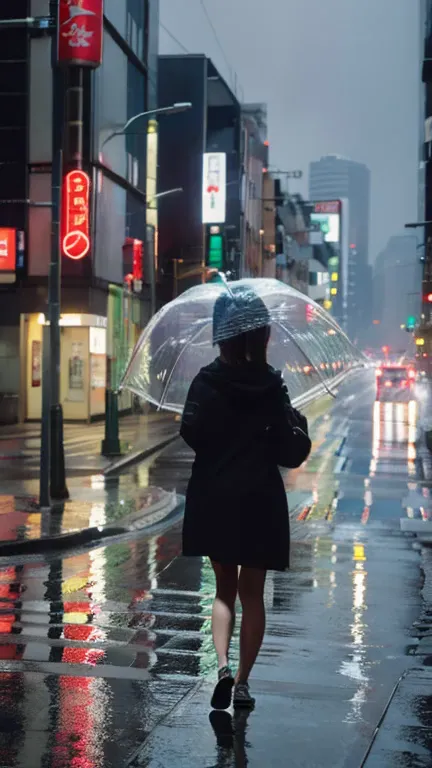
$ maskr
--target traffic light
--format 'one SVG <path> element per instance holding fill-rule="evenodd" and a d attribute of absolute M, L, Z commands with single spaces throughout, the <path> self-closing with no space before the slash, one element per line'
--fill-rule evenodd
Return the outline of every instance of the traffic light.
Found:
<path fill-rule="evenodd" d="M 431 303 L 432 305 L 432 293 L 428 293 L 426 297 L 426 301 L 427 303 Z"/>
<path fill-rule="evenodd" d="M 415 329 L 416 323 L 417 321 L 415 316 L 408 316 L 405 326 L 407 332 L 413 332 Z"/>

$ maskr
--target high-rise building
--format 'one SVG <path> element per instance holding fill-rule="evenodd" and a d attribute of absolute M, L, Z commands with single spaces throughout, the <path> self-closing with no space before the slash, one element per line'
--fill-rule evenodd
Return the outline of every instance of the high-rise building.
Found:
<path fill-rule="evenodd" d="M 403 351 L 408 348 L 410 338 L 403 327 L 406 323 L 409 316 L 418 318 L 421 303 L 420 292 L 421 269 L 417 254 L 417 238 L 412 235 L 392 236 L 383 251 L 377 256 L 374 266 L 373 292 L 374 338 L 373 345 L 376 349 L 386 344 L 394 352 Z"/>
<path fill-rule="evenodd" d="M 349 203 L 349 232 L 350 252 L 348 282 L 347 330 L 352 338 L 359 338 L 363 330 L 370 322 L 372 287 L 370 283 L 370 271 L 368 267 L 370 206 L 370 172 L 366 165 L 337 155 L 329 155 L 310 163 L 309 196 L 311 201 L 318 201 L 347 199 Z"/>
<path fill-rule="evenodd" d="M 153 204 L 157 163 L 156 149 L 157 123 L 143 117 L 127 135 L 121 131 L 129 119 L 157 107 L 158 0 L 104 0 L 102 66 L 63 66 L 55 69 L 59 105 L 54 121 L 51 52 L 58 5 L 54 0 L 16 0 L 1 7 L 0 19 L 23 19 L 23 23 L 0 31 L 2 52 L 0 74 L 3 108 L 1 115 L 0 179 L 0 422 L 41 418 L 42 332 L 47 310 L 47 280 L 51 253 L 53 133 L 63 150 L 64 196 L 70 239 L 61 238 L 61 398 L 65 420 L 89 420 L 105 413 L 105 392 L 108 376 L 113 383 L 150 311 L 150 270 L 147 266 L 156 237 L 157 220 Z M 91 46 L 79 42 L 96 34 L 86 29 L 86 2 L 75 0 L 61 7 L 68 13 L 61 39 L 70 57 Z M 128 281 L 134 259 L 144 264 L 144 274 L 131 291 Z M 38 27 L 27 22 L 32 14 L 44 19 Z M 130 407 L 130 395 L 122 396 L 120 407 Z M 71 173 L 77 173 L 74 194 Z M 86 233 L 75 230 L 85 225 Z"/>

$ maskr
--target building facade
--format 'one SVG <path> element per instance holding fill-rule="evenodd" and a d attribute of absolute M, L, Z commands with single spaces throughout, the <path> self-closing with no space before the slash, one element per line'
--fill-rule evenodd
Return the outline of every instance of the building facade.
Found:
<path fill-rule="evenodd" d="M 159 301 L 165 302 L 204 279 L 206 268 L 210 267 L 231 273 L 232 277 L 239 275 L 242 231 L 241 188 L 241 111 L 239 102 L 210 59 L 203 55 L 159 56 L 159 101 L 160 105 L 190 101 L 192 107 L 186 113 L 159 122 L 159 151 L 158 187 L 163 192 L 178 189 L 178 194 L 168 194 L 159 201 Z"/>
<path fill-rule="evenodd" d="M 276 187 L 276 181 L 268 171 L 263 174 L 262 210 L 262 277 L 276 278 L 276 230 L 277 214 Z"/>
<path fill-rule="evenodd" d="M 370 177 L 370 170 L 363 164 L 332 154 L 310 164 L 309 189 L 309 196 L 312 201 L 339 200 L 346 199 L 349 205 L 349 225 L 350 257 L 348 266 L 347 331 L 352 338 L 357 338 L 365 327 L 369 327 L 371 310 L 370 301 L 371 291 L 369 263 Z"/>
<path fill-rule="evenodd" d="M 419 241 L 424 244 L 420 251 L 423 267 L 422 279 L 419 284 L 419 290 L 421 294 L 421 309 L 417 331 L 418 339 L 424 342 L 419 348 L 419 364 L 428 375 L 432 376 L 432 303 L 429 299 L 432 295 L 432 146 L 432 0 L 421 0 L 422 74 L 422 96 L 421 100 L 422 116 L 421 158 L 419 176 L 419 223 L 426 222 L 419 229 Z"/>
<path fill-rule="evenodd" d="M 128 353 L 150 312 L 151 296 L 150 284 L 155 255 L 158 221 L 151 193 L 156 190 L 157 123 L 140 119 L 132 133 L 117 136 L 130 118 L 157 106 L 158 0 L 105 0 L 103 27 L 103 63 L 98 69 L 80 68 L 80 75 L 59 68 L 55 82 L 60 96 L 56 116 L 52 116 L 53 94 L 51 60 L 53 31 L 23 27 L 1 32 L 3 52 L 0 73 L 9 100 L 8 117 L 3 112 L 1 153 L 5 171 L 0 176 L 0 229 L 16 230 L 17 258 L 13 270 L 0 276 L 0 332 L 1 368 L 8 373 L 0 378 L 1 417 L 10 421 L 41 418 L 42 332 L 47 307 L 47 279 L 51 248 L 51 220 L 53 137 L 62 144 L 64 172 L 81 167 L 90 189 L 85 214 L 89 219 L 90 246 L 85 258 L 75 259 L 62 252 L 61 395 L 65 420 L 87 420 L 104 415 L 106 386 L 115 386 Z M 19 0 L 0 12 L 1 18 L 51 17 L 53 27 L 57 3 L 46 0 Z M 71 151 L 71 92 L 79 90 L 82 125 L 78 149 Z M 143 261 L 143 278 L 132 286 L 128 280 L 134 255 Z M 78 0 L 69 4 L 77 12 L 86 5 Z M 129 396 L 125 395 L 120 407 L 130 407 Z"/>
<path fill-rule="evenodd" d="M 377 349 L 383 346 L 388 346 L 392 352 L 403 352 L 408 348 L 410 339 L 405 329 L 408 317 L 413 316 L 418 318 L 421 303 L 420 296 L 421 269 L 417 255 L 417 237 L 410 235 L 401 235 L 390 238 L 385 249 L 377 257 L 374 267 L 373 284 L 374 288 L 373 297 L 373 313 L 375 322 L 374 329 L 373 346 Z"/>
<path fill-rule="evenodd" d="M 275 196 L 277 204 L 276 227 L 276 278 L 308 295 L 309 289 L 309 262 L 312 255 L 312 250 L 309 245 L 309 213 L 300 196 L 290 197 L 282 190 L 280 179 L 275 179 Z"/>
<path fill-rule="evenodd" d="M 264 241 L 266 236 L 263 218 L 264 183 L 268 162 L 267 117 L 267 108 L 265 104 L 242 104 L 242 175 L 243 179 L 242 188 L 242 266 L 241 271 L 243 277 L 260 277 L 264 273 L 265 245 Z"/>

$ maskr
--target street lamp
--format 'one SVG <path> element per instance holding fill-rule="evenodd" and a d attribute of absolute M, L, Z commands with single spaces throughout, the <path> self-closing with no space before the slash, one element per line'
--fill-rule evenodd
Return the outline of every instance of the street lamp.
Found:
<path fill-rule="evenodd" d="M 126 135 L 130 126 L 140 119 L 143 118 L 153 116 L 177 114 L 189 110 L 192 106 L 192 102 L 177 102 L 172 105 L 142 112 L 137 114 L 129 119 L 120 130 L 113 131 L 110 135 L 106 137 L 101 146 L 100 150 L 101 152 L 107 143 L 117 136 Z"/>

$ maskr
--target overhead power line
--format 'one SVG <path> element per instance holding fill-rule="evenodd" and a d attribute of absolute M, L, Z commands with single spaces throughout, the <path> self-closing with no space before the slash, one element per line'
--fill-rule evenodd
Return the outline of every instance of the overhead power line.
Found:
<path fill-rule="evenodd" d="M 185 53 L 189 54 L 190 52 L 173 33 L 161 22 L 160 21 L 160 26 L 168 35 Z"/>
<path fill-rule="evenodd" d="M 233 70 L 224 48 L 222 44 L 219 36 L 214 25 L 208 10 L 205 4 L 204 0 L 200 0 L 200 4 L 202 8 L 204 14 L 211 29 L 216 42 L 227 66 L 230 74 L 231 82 L 233 82 Z"/>

